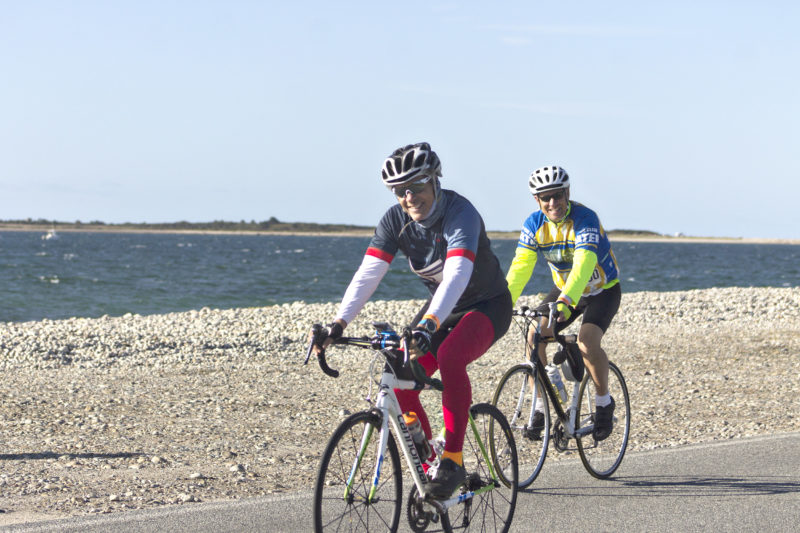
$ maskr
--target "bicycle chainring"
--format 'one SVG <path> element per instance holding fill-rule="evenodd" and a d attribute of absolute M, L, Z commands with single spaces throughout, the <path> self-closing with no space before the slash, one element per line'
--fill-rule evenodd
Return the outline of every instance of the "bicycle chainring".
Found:
<path fill-rule="evenodd" d="M 552 438 L 553 436 L 553 443 L 555 447 L 559 452 L 563 452 L 567 450 L 569 446 L 569 439 L 566 437 L 563 425 L 561 420 L 557 419 L 554 424 L 553 429 Z"/>
<path fill-rule="evenodd" d="M 424 533 L 431 522 L 438 523 L 439 516 L 436 510 L 429 505 L 422 499 L 418 497 L 417 486 L 412 486 L 407 499 L 407 516 L 410 528 L 416 533 Z"/>

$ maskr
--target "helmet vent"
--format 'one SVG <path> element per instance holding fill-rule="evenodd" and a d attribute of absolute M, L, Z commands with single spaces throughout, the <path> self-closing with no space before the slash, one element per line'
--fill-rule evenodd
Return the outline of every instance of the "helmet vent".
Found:
<path fill-rule="evenodd" d="M 531 174 L 529 178 L 529 186 L 531 193 L 535 196 L 541 192 L 560 189 L 565 189 L 569 187 L 569 177 L 565 170 L 558 166 L 546 166 L 535 170 Z"/>
<path fill-rule="evenodd" d="M 404 159 L 402 169 L 408 170 L 413 167 L 412 166 L 414 162 L 414 155 L 413 151 L 409 151 L 406 155 Z"/>
<path fill-rule="evenodd" d="M 385 160 L 382 171 L 382 178 L 385 185 L 391 187 L 419 179 L 421 174 L 428 174 L 435 177 L 441 175 L 441 164 L 437 155 L 430 148 L 428 143 L 411 144 L 397 149 Z"/>

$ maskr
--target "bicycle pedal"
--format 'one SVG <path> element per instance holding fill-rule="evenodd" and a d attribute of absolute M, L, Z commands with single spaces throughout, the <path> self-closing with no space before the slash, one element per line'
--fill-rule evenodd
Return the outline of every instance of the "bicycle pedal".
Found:
<path fill-rule="evenodd" d="M 523 435 L 526 439 L 536 441 L 542 441 L 542 429 L 527 428 L 523 430 Z"/>

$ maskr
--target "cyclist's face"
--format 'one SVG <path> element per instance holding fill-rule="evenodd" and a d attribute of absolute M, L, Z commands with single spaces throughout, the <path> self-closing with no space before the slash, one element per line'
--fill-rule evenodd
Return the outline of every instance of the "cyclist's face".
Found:
<path fill-rule="evenodd" d="M 569 197 L 569 188 L 553 191 L 549 191 L 536 196 L 537 202 L 543 213 L 552 221 L 559 221 L 564 218 L 567 212 Z"/>
<path fill-rule="evenodd" d="M 433 182 L 429 181 L 420 192 L 415 193 L 408 189 L 402 197 L 397 197 L 398 201 L 406 213 L 415 221 L 419 221 L 423 220 L 429 215 L 434 199 L 434 189 Z"/>

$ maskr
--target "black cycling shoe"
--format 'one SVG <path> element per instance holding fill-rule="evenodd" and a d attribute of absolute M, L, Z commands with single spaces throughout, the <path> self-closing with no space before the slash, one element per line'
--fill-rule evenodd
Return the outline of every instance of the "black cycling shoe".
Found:
<path fill-rule="evenodd" d="M 544 428 L 544 413 L 539 411 L 535 411 L 532 424 L 530 427 L 526 428 L 524 433 L 525 437 L 531 440 L 537 440 L 537 441 L 542 439 L 541 435 Z"/>
<path fill-rule="evenodd" d="M 444 458 L 440 463 L 433 478 L 428 484 L 428 491 L 435 499 L 444 499 L 449 498 L 458 487 L 463 484 L 466 478 L 466 472 L 463 466 L 459 465 L 450 459 Z"/>
<path fill-rule="evenodd" d="M 596 407 L 593 434 L 594 440 L 601 441 L 609 437 L 613 429 L 613 415 L 615 408 L 615 402 L 612 396 L 610 405 L 602 407 Z"/>

